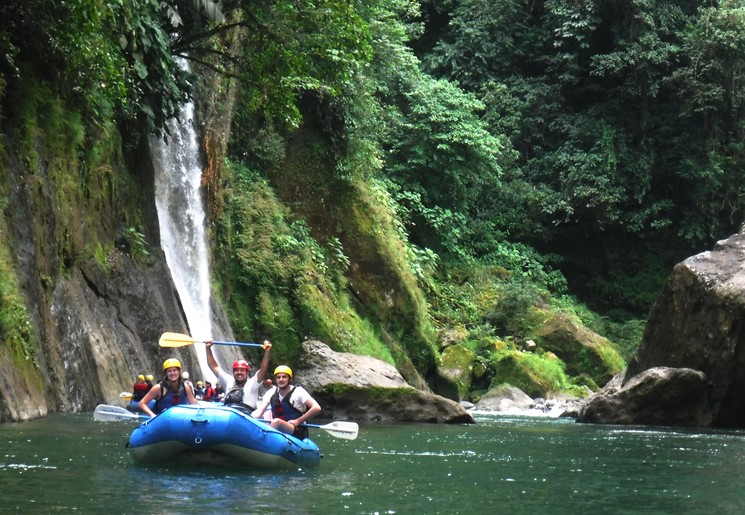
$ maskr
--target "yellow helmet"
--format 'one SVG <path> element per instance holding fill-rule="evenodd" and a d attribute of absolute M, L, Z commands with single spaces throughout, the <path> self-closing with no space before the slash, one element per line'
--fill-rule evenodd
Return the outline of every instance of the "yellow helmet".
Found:
<path fill-rule="evenodd" d="M 293 376 L 292 370 L 288 366 L 284 365 L 279 365 L 281 366 L 276 367 L 274 371 L 274 375 L 276 376 L 276 375 L 281 373 L 283 374 L 287 374 L 291 379 Z"/>
<path fill-rule="evenodd" d="M 181 364 L 179 360 L 174 358 L 170 358 L 166 360 L 165 361 L 163 365 L 163 370 L 165 371 L 170 368 L 176 367 L 180 369 L 181 368 Z"/>
<path fill-rule="evenodd" d="M 154 379 L 153 375 L 149 374 L 145 376 L 145 379 L 148 381 L 153 381 Z"/>
<path fill-rule="evenodd" d="M 141 374 L 137 376 L 137 380 L 142 381 L 146 380 L 145 379 L 144 375 Z"/>

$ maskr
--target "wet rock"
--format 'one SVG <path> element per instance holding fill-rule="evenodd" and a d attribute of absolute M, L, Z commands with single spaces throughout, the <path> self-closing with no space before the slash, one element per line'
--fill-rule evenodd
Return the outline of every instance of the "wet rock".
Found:
<path fill-rule="evenodd" d="M 296 381 L 310 390 L 323 408 L 321 417 L 331 419 L 349 419 L 359 421 L 391 421 L 441 423 L 474 423 L 473 416 L 459 403 L 441 396 L 409 386 L 395 367 L 378 359 L 347 353 L 335 352 L 320 341 L 305 341 L 302 346 L 302 356 L 295 373 Z"/>
<path fill-rule="evenodd" d="M 581 408 L 577 418 L 578 422 L 637 425 L 665 425 L 698 427 L 709 426 L 712 421 L 712 413 L 709 398 L 709 382 L 702 372 L 685 368 L 654 367 L 634 376 L 628 382 L 618 381 L 609 383 L 603 390 L 586 401 Z"/>
<path fill-rule="evenodd" d="M 649 317 L 645 333 L 636 355 L 630 362 L 626 373 L 616 377 L 603 389 L 587 401 L 588 405 L 578 420 L 613 423 L 658 423 L 668 425 L 696 425 L 722 427 L 745 427 L 745 335 L 745 235 L 741 232 L 717 243 L 714 249 L 689 258 L 675 266 Z"/>
<path fill-rule="evenodd" d="M 524 392 L 517 387 L 506 385 L 501 385 L 489 390 L 475 405 L 473 409 L 480 411 L 489 411 L 500 412 L 516 410 L 528 410 L 535 401 Z"/>
<path fill-rule="evenodd" d="M 616 374 L 622 371 L 624 361 L 608 340 L 566 316 L 558 314 L 550 314 L 544 323 L 536 331 L 536 339 L 540 348 L 553 353 L 565 363 L 567 373 L 572 376 L 587 375 L 598 385 L 604 385 Z"/>

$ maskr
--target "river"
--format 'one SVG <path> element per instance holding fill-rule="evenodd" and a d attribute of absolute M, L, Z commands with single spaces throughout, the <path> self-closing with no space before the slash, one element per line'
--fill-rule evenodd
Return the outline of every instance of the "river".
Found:
<path fill-rule="evenodd" d="M 318 469 L 290 471 L 263 471 L 134 465 L 124 445 L 135 422 L 94 422 L 91 414 L 57 414 L 28 423 L 0 424 L 0 512 L 44 513 L 57 512 L 96 513 L 317 513 L 329 514 L 508 513 L 741 513 L 745 511 L 745 432 L 585 425 L 566 419 L 477 415 L 477 425 L 459 426 L 408 424 L 362 424 L 357 441 L 337 439 L 317 429 L 311 433 L 325 455 Z"/>

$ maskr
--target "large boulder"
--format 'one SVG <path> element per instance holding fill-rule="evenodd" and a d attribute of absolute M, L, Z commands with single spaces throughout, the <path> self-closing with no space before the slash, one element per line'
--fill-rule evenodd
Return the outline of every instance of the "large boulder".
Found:
<path fill-rule="evenodd" d="M 508 385 L 499 385 L 489 390 L 474 406 L 473 409 L 479 411 L 488 411 L 501 412 L 517 410 L 527 410 L 534 404 L 534 400 L 524 392 L 516 387 Z"/>
<path fill-rule="evenodd" d="M 468 392 L 470 388 L 473 371 L 474 353 L 470 349 L 458 344 L 446 347 L 440 356 L 440 364 L 438 365 L 433 383 L 433 390 L 450 399 L 456 401 L 462 400 Z"/>
<path fill-rule="evenodd" d="M 333 351 L 328 345 L 316 340 L 308 340 L 302 343 L 301 361 L 294 373 L 297 382 L 301 382 L 305 387 L 314 390 L 329 384 L 343 384 L 355 387 L 368 387 L 401 388 L 409 386 L 402 376 L 394 366 L 381 360 L 371 357 Z"/>
<path fill-rule="evenodd" d="M 536 331 L 535 338 L 540 348 L 553 353 L 565 363 L 567 374 L 574 376 L 587 375 L 598 385 L 605 385 L 617 374 L 623 370 L 624 364 L 623 359 L 608 340 L 566 316 L 561 314 L 551 314 Z"/>
<path fill-rule="evenodd" d="M 323 407 L 322 418 L 335 419 L 352 419 L 358 421 L 394 421 L 440 423 L 474 423 L 473 417 L 464 407 L 452 400 L 409 386 L 394 366 L 374 358 L 347 353 L 335 352 L 322 342 L 311 340 L 303 342 L 301 359 L 294 372 L 296 382 L 308 388 Z"/>
<path fill-rule="evenodd" d="M 675 266 L 662 292 L 650 314 L 644 336 L 636 355 L 630 362 L 619 388 L 605 389 L 587 400 L 588 407 L 577 420 L 583 422 L 605 421 L 615 423 L 623 422 L 625 415 L 601 416 L 601 412 L 618 411 L 657 412 L 652 420 L 668 425 L 698 425 L 720 427 L 745 427 L 745 339 L 745 234 L 739 233 L 716 244 L 714 249 L 689 258 Z M 680 415 L 693 407 L 700 410 L 699 414 Z M 629 417 L 637 423 L 649 417 Z M 664 366 L 665 373 L 660 376 L 659 371 L 651 371 Z M 685 394 L 667 395 L 668 390 Z"/>
<path fill-rule="evenodd" d="M 712 415 L 709 399 L 709 383 L 702 372 L 686 368 L 655 367 L 644 371 L 624 383 L 621 374 L 602 389 L 602 393 L 592 397 L 581 407 L 577 421 L 593 423 L 639 425 L 666 425 L 699 427 L 711 425 Z"/>

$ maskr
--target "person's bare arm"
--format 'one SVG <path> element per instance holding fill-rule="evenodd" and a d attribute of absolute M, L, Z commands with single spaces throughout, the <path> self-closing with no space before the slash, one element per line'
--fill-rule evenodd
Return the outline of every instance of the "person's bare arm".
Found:
<path fill-rule="evenodd" d="M 206 342 L 205 346 L 206 348 L 206 353 L 207 357 L 208 365 L 215 375 L 220 376 L 220 368 L 213 354 L 212 350 L 212 346 L 213 346 L 212 342 Z"/>
<path fill-rule="evenodd" d="M 266 372 L 269 366 L 270 358 L 270 353 L 272 346 L 271 342 L 265 340 L 262 345 L 264 352 L 260 366 L 259 370 L 257 372 L 256 376 L 257 384 L 263 382 Z"/>
<path fill-rule="evenodd" d="M 187 383 L 185 386 L 185 390 L 188 403 L 191 404 L 198 404 L 198 403 L 194 395 L 193 389 L 191 383 Z"/>
<path fill-rule="evenodd" d="M 272 396 L 268 393 L 274 390 L 269 390 L 264 396 L 260 404 L 252 413 L 252 417 L 257 418 L 261 418 L 264 413 L 268 407 Z"/>
<path fill-rule="evenodd" d="M 152 399 L 157 399 L 160 392 L 160 384 L 155 384 L 148 392 L 139 402 L 139 406 L 142 411 L 147 414 L 151 417 L 156 417 L 155 413 L 149 408 L 148 404 Z"/>
<path fill-rule="evenodd" d="M 298 427 L 297 426 L 311 419 L 317 415 L 323 410 L 316 400 L 311 397 L 307 399 L 305 403 L 308 409 L 302 416 L 292 421 L 294 426 Z"/>

